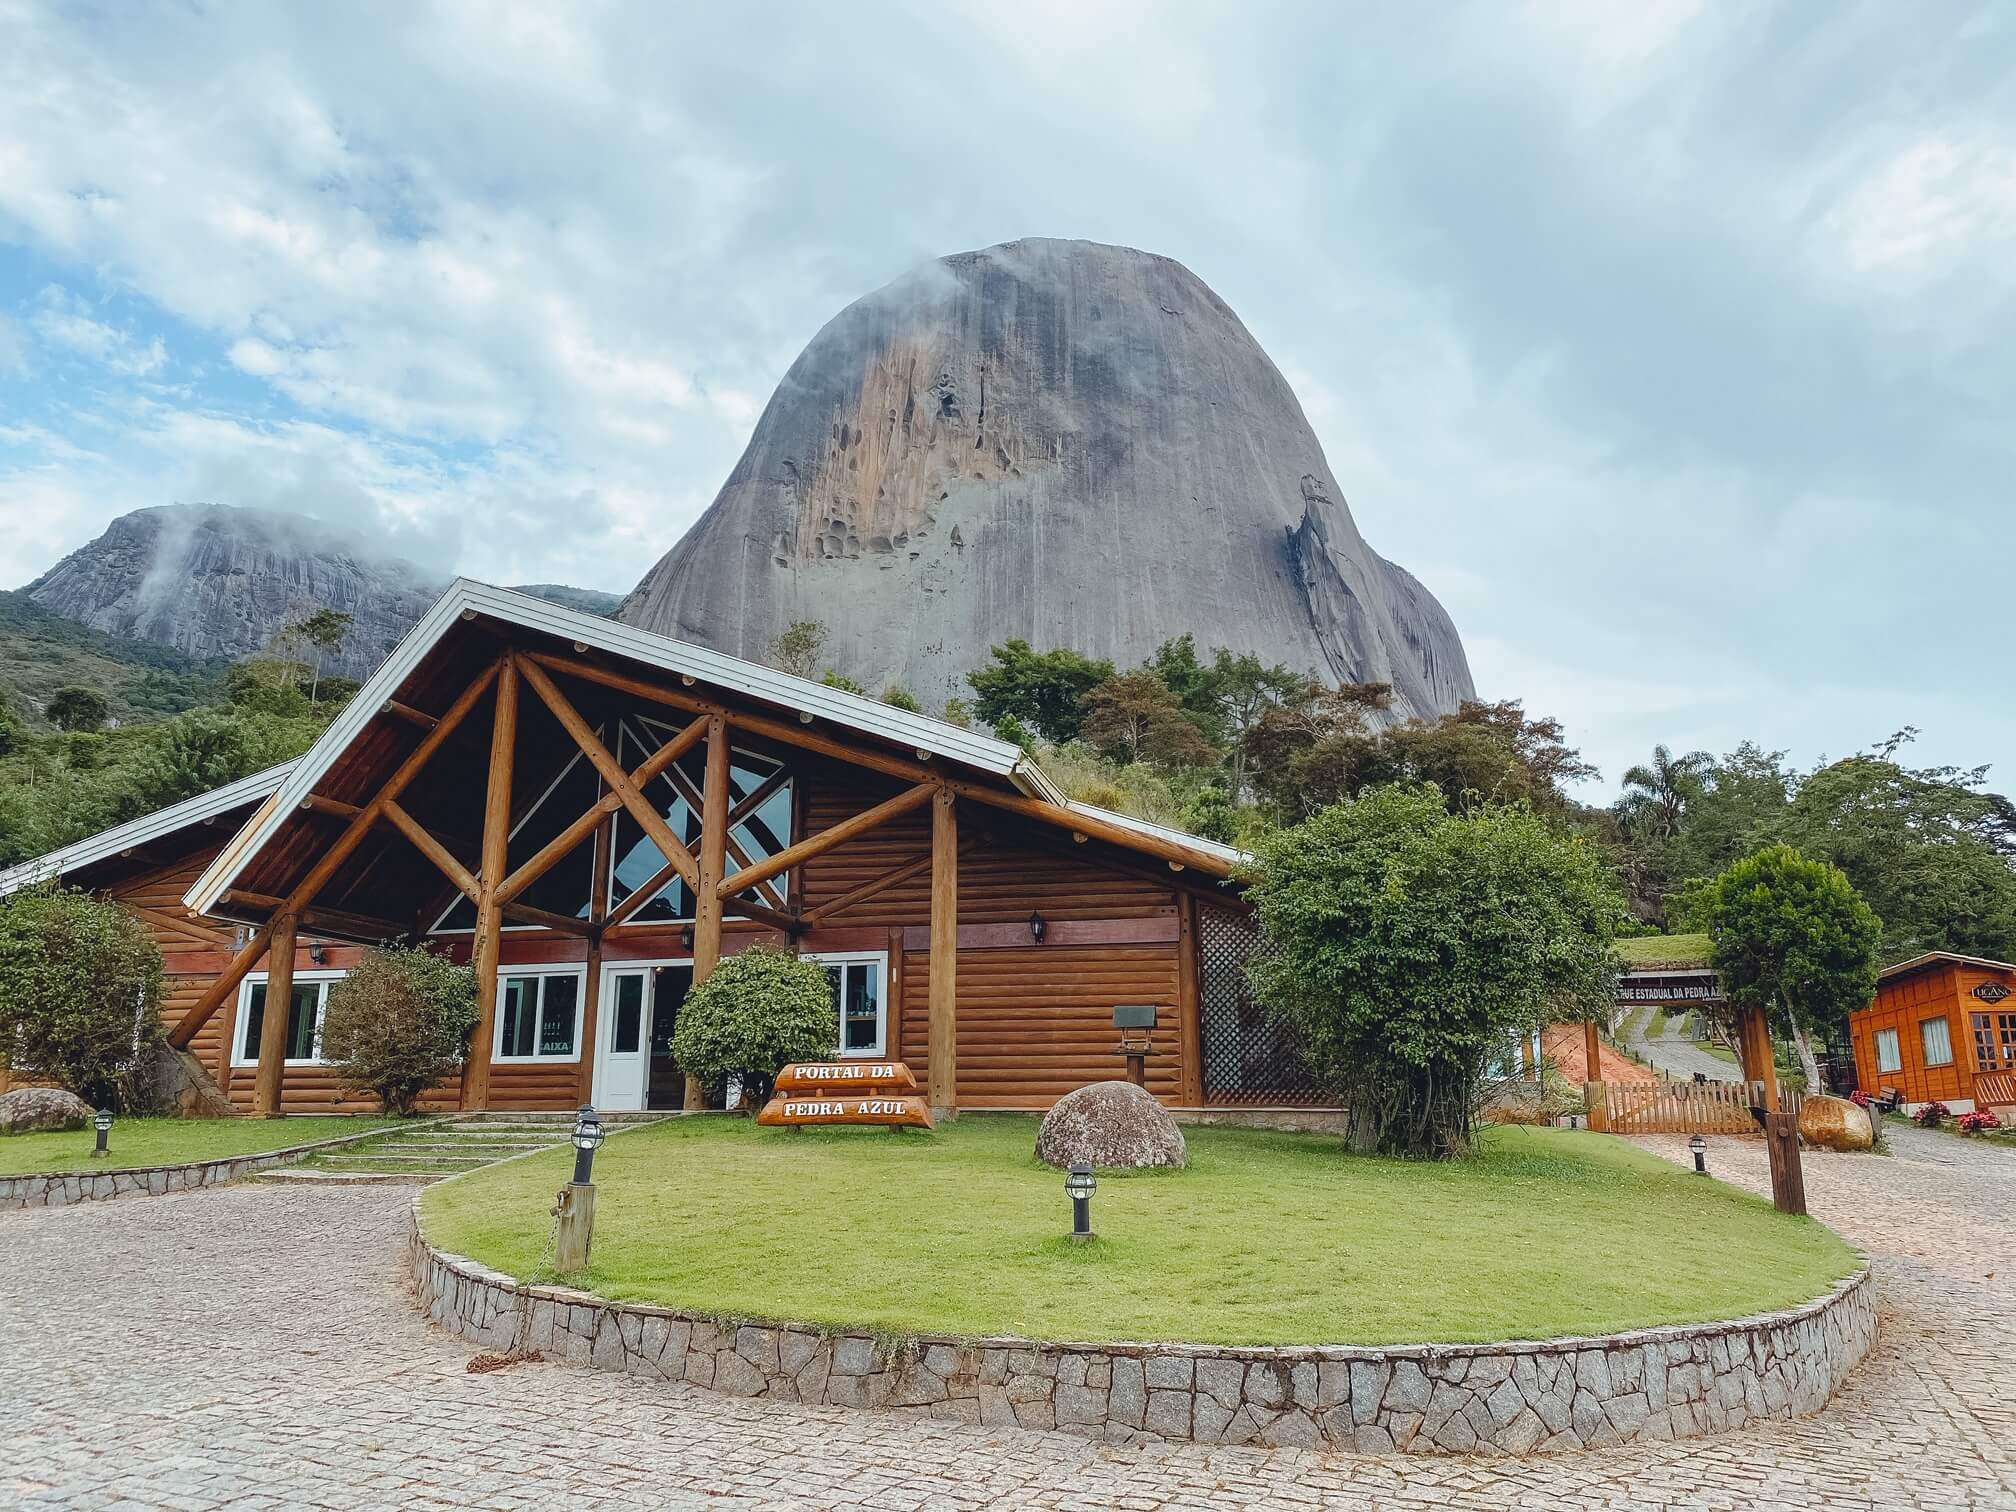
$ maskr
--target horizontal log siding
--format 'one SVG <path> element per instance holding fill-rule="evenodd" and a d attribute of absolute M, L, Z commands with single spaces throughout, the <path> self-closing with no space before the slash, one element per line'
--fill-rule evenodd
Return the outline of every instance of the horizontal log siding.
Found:
<path fill-rule="evenodd" d="M 961 950 L 958 963 L 958 1104 L 968 1108 L 1047 1108 L 1061 1096 L 1089 1082 L 1125 1078 L 1125 1060 L 1114 1053 L 1119 1037 L 1111 1018 L 1115 1004 L 1154 1003 L 1159 1009 L 1147 1070 L 1148 1090 L 1165 1102 L 1180 1102 L 1182 1064 L 1176 1011 L 1178 984 L 1176 946 L 1160 945 Z M 928 952 L 908 952 L 902 965 L 902 1055 L 923 1083 L 928 1062 Z"/>

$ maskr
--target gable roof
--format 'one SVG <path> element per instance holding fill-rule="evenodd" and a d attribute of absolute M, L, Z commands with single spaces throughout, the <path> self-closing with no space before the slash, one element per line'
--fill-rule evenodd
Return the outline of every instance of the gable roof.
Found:
<path fill-rule="evenodd" d="M 805 720 L 822 720 L 839 729 L 884 740 L 1006 782 L 1028 799 L 1100 820 L 1152 840 L 1180 844 L 1231 865 L 1245 859 L 1243 851 L 1066 798 L 1020 747 L 1009 742 L 732 656 L 471 580 L 457 578 L 405 637 L 280 784 L 271 801 L 244 827 L 189 890 L 183 901 L 196 912 L 209 912 L 247 866 L 427 657 L 460 622 L 484 617 L 570 642 L 578 653 L 594 651 L 718 688 Z"/>
<path fill-rule="evenodd" d="M 2016 973 L 2016 964 L 1944 951 L 1930 951 L 1884 968 L 1878 973 L 1878 980 L 1883 981 L 1909 974 L 1935 964 L 1946 963 L 1977 966 L 1998 971 Z"/>
<path fill-rule="evenodd" d="M 104 831 L 0 872 L 0 897 L 38 882 L 69 874 L 140 845 L 269 797 L 278 789 L 297 764 L 288 761 Z"/>

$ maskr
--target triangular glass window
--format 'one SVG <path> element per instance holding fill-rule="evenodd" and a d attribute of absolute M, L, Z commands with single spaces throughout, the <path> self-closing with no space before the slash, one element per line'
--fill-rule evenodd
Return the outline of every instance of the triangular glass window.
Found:
<path fill-rule="evenodd" d="M 524 863 L 596 802 L 602 790 L 598 773 L 578 750 L 514 827 L 507 847 L 506 873 Z M 552 912 L 586 919 L 590 912 L 590 887 L 594 866 L 592 842 L 585 842 L 539 877 L 519 898 L 525 904 Z M 474 931 L 475 905 L 459 895 L 436 923 L 432 933 Z M 505 923 L 504 928 L 537 927 Z"/>

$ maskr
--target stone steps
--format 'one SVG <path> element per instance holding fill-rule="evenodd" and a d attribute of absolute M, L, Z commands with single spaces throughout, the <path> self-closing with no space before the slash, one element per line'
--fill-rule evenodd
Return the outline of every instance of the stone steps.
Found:
<path fill-rule="evenodd" d="M 574 1121 L 572 1114 L 467 1114 L 446 1123 L 411 1131 L 391 1130 L 369 1141 L 319 1155 L 265 1178 L 307 1184 L 424 1183 L 484 1167 L 505 1158 L 566 1146 Z M 615 1115 L 608 1121 L 611 1134 L 657 1122 L 663 1114 L 632 1114 Z"/>

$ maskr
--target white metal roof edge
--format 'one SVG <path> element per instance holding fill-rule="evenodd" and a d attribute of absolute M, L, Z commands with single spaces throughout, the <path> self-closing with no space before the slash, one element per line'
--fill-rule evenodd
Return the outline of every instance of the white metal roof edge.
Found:
<path fill-rule="evenodd" d="M 1878 974 L 1879 981 L 1913 970 L 1935 961 L 1948 961 L 1960 964 L 1980 966 L 2002 971 L 2016 971 L 2016 964 L 1952 952 L 1933 950 L 1881 969 Z"/>
<path fill-rule="evenodd" d="M 1145 821 L 1069 801 L 1017 745 L 743 660 L 468 579 L 457 579 L 419 620 L 288 775 L 267 809 L 253 819 L 185 894 L 184 904 L 199 913 L 208 912 L 243 867 L 245 859 L 260 849 L 442 636 L 469 610 L 710 683 L 797 712 L 906 745 L 1006 778 L 1025 794 L 1065 808 L 1077 807 L 1138 832 L 1191 844 L 1233 861 L 1245 858 L 1238 851 Z"/>
<path fill-rule="evenodd" d="M 1155 823 L 1116 811 L 1074 800 L 1060 799 L 1061 805 L 1070 811 L 1082 813 L 1143 835 L 1185 845 L 1233 864 L 1242 864 L 1251 860 L 1250 854 L 1235 847 L 1212 841 L 1176 828 Z"/>
<path fill-rule="evenodd" d="M 291 761 L 279 764 L 0 871 L 0 897 L 52 877 L 61 876 L 167 834 L 267 796 L 279 788 L 296 763 Z"/>

